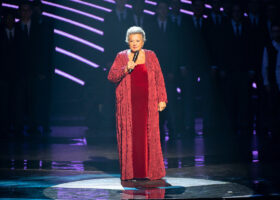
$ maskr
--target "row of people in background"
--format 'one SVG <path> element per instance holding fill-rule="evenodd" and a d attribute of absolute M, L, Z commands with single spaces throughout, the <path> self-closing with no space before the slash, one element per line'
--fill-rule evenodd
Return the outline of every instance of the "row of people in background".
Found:
<path fill-rule="evenodd" d="M 106 57 L 113 59 L 117 52 L 126 48 L 123 36 L 128 27 L 135 25 L 143 27 L 147 35 L 146 48 L 154 50 L 159 58 L 165 78 L 169 102 L 166 111 L 161 115 L 162 125 L 167 118 L 169 131 L 176 132 L 188 130 L 193 132 L 195 117 L 199 115 L 203 117 L 203 128 L 209 131 L 226 124 L 230 130 L 248 132 L 253 126 L 254 115 L 256 117 L 259 129 L 273 129 L 273 125 L 269 123 L 279 121 L 279 112 L 272 113 L 279 100 L 279 69 L 277 56 L 279 45 L 277 29 L 279 25 L 279 6 L 276 1 L 264 1 L 256 0 L 242 1 L 212 0 L 208 1 L 202 0 L 192 0 L 190 7 L 193 15 L 184 14 L 179 10 L 185 6 L 180 0 L 157 1 L 156 14 L 151 16 L 143 12 L 145 5 L 144 1 L 128 1 L 134 7 L 130 9 L 125 7 L 127 0 L 116 0 L 116 6 L 105 20 L 105 48 L 110 49 Z M 109 38 L 113 30 L 116 38 Z M 212 9 L 205 8 L 206 3 L 211 5 Z M 251 98 L 258 95 L 257 99 Z M 255 108 L 253 103 L 258 103 Z"/>
<path fill-rule="evenodd" d="M 0 71 L 0 79 L 1 95 L 0 104 L 1 108 L 0 115 L 0 122 L 1 134 L 8 134 L 12 132 L 16 135 L 23 136 L 25 127 L 30 135 L 40 135 L 39 125 L 44 134 L 50 133 L 49 121 L 51 80 L 53 72 L 51 65 L 53 49 L 53 30 L 49 22 L 44 19 L 41 14 L 41 3 L 37 1 L 33 2 L 24 1 L 20 3 L 19 12 L 20 20 L 15 24 L 15 14 L 9 10 L 1 10 L 3 16 L 0 28 L 0 44 L 1 42 L 0 57 L 1 64 Z"/>
<path fill-rule="evenodd" d="M 104 28 L 104 38 L 105 56 L 103 60 L 113 59 L 117 52 L 125 48 L 124 35 L 128 27 L 135 25 L 143 27 L 147 35 L 147 40 L 145 48 L 154 50 L 159 58 L 165 78 L 169 102 L 167 108 L 161 115 L 162 126 L 167 120 L 170 132 L 193 131 L 195 116 L 203 115 L 203 127 L 207 130 L 211 130 L 221 124 L 225 124 L 233 130 L 248 130 L 252 125 L 253 116 L 257 115 L 260 127 L 270 129 L 274 127 L 273 123 L 279 118 L 279 110 L 275 109 L 279 100 L 279 80 L 278 47 L 279 41 L 278 20 L 279 6 L 277 1 L 248 0 L 245 5 L 244 1 L 216 0 L 193 0 L 190 9 L 194 15 L 188 15 L 181 12 L 181 8 L 185 9 L 186 5 L 179 0 L 158 1 L 155 8 L 156 14 L 150 15 L 142 12 L 146 5 L 143 0 L 131 0 L 132 10 L 126 7 L 127 0 L 116 0 L 115 9 L 105 17 Z M 46 133 L 50 132 L 49 125 L 49 112 L 50 86 L 53 70 L 51 63 L 53 48 L 53 30 L 49 22 L 41 16 L 41 3 L 36 0 L 33 6 L 28 2 L 23 2 L 20 6 L 20 21 L 15 24 L 15 13 L 0 10 L 2 17 L 1 22 L 1 86 L 4 98 L 1 98 L 1 120 L 3 132 L 7 132 L 11 127 L 17 134 L 22 134 L 25 123 L 30 133 L 38 133 L 38 126 L 41 125 Z M 108 109 L 104 118 L 112 122 L 115 116 L 112 112 L 114 101 L 108 93 L 98 90 L 96 97 L 95 109 L 99 111 Z M 260 108 L 257 113 L 253 113 L 252 94 L 258 95 L 256 108 Z M 99 126 L 96 119 L 94 124 L 89 119 L 88 124 L 94 126 Z M 212 9 L 205 9 L 206 2 L 211 5 Z M 252 88 L 252 83 L 256 84 L 257 89 Z M 107 67 L 112 64 L 102 63 Z"/>

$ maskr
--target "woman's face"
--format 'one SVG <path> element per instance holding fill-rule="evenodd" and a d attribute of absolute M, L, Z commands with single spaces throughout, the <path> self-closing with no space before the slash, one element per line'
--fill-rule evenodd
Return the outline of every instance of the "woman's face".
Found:
<path fill-rule="evenodd" d="M 129 47 L 133 52 L 141 50 L 144 44 L 144 42 L 142 34 L 130 34 L 129 37 Z"/>

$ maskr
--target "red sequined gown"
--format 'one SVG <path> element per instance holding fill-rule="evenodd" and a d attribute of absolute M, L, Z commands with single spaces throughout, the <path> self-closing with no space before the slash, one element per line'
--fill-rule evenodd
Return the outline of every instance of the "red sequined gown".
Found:
<path fill-rule="evenodd" d="M 160 141 L 158 102 L 167 102 L 167 98 L 164 80 L 158 59 L 153 51 L 144 49 L 145 53 L 145 66 L 147 73 L 144 72 L 143 66 L 139 68 L 139 72 L 142 70 L 140 77 L 147 75 L 147 85 L 141 89 L 147 90 L 147 102 L 141 98 L 141 112 L 137 112 L 137 105 L 135 106 L 136 101 L 131 99 L 135 99 L 135 90 L 137 86 L 133 84 L 133 80 L 139 78 L 133 76 L 137 74 L 137 69 L 130 74 L 125 71 L 128 60 L 128 50 L 126 50 L 119 52 L 110 70 L 107 79 L 116 84 L 116 124 L 117 138 L 121 176 L 121 180 L 126 180 L 135 178 L 135 176 L 143 177 L 144 176 L 152 180 L 159 179 L 165 176 L 165 169 Z M 135 150 L 135 144 L 138 145 L 138 139 L 141 138 L 142 142 L 139 142 L 140 149 Z M 141 156 L 143 156 L 145 161 L 146 162 L 140 162 Z M 140 163 L 141 169 L 138 170 L 137 163 Z M 142 131 L 135 130 L 138 125 Z M 140 158 L 134 155 L 139 152 Z M 145 80 L 140 82 L 145 85 Z M 148 123 L 143 123 L 146 119 Z M 145 163 L 145 168 L 141 167 Z M 143 137 L 145 133 L 147 137 Z"/>

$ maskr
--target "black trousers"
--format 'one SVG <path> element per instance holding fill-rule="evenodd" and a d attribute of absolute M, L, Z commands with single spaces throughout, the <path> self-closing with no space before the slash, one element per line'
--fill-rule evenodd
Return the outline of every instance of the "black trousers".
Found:
<path fill-rule="evenodd" d="M 169 131 L 169 134 L 172 138 L 172 136 L 176 135 L 179 130 L 179 128 L 178 121 L 181 119 L 178 119 L 178 113 L 177 86 L 173 81 L 166 81 L 165 83 L 168 101 L 166 109 L 164 111 L 160 112 L 160 126 L 162 130 L 162 134 L 160 135 L 163 135 L 163 128 L 165 124 L 163 123 L 167 122 L 167 127 Z"/>
<path fill-rule="evenodd" d="M 250 98 L 250 83 L 248 75 L 248 73 L 244 72 L 233 72 L 227 74 L 225 85 L 224 90 L 225 88 L 225 92 L 226 110 L 229 122 L 231 126 L 234 130 L 244 129 L 248 129 L 250 125 L 250 123 L 252 116 L 250 116 L 250 110 L 249 106 Z"/>
<path fill-rule="evenodd" d="M 33 97 L 34 98 L 35 108 L 32 109 L 35 109 L 34 114 L 36 119 L 35 123 L 37 123 L 34 125 L 41 125 L 44 131 L 45 129 L 46 131 L 50 129 L 50 115 L 51 111 L 52 87 L 52 80 L 50 77 L 46 77 L 46 79 L 41 80 L 37 80 L 36 83 L 35 93 Z"/>
<path fill-rule="evenodd" d="M 10 85 L 9 81 L 1 80 L 0 81 L 0 89 L 1 93 L 0 104 L 0 133 L 1 135 L 9 130 L 10 126 L 9 121 L 9 107 Z"/>
<path fill-rule="evenodd" d="M 280 92 L 276 87 L 272 87 L 269 92 L 267 91 L 264 86 L 263 89 L 261 91 L 261 112 L 260 110 L 261 121 L 260 119 L 262 129 L 266 131 L 270 131 L 275 130 L 273 131 L 280 130 L 280 124 L 279 126 L 280 115 Z"/>
<path fill-rule="evenodd" d="M 194 123 L 195 117 L 203 117 L 203 128 L 209 128 L 215 125 L 213 120 L 215 115 L 214 104 L 214 99 L 216 82 L 215 78 L 210 70 L 208 71 L 201 72 L 195 71 L 188 71 L 186 76 L 181 80 L 182 98 L 183 109 L 182 110 L 184 121 L 186 127 L 194 128 Z"/>

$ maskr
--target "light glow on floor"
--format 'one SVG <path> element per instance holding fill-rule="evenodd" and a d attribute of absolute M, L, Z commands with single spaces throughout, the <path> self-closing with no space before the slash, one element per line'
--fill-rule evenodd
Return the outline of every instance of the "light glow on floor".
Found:
<path fill-rule="evenodd" d="M 102 178 L 100 179 L 93 179 L 77 181 L 66 183 L 61 184 L 53 186 L 51 187 L 60 188 L 67 188 L 86 189 L 97 189 L 118 190 L 126 190 L 126 188 L 125 188 L 121 185 L 120 178 Z M 210 180 L 204 179 L 184 178 L 166 177 L 165 176 L 165 180 L 172 186 L 165 187 L 165 189 L 168 189 L 168 187 L 172 187 L 173 188 L 177 186 L 180 187 L 195 187 L 200 186 L 217 185 L 226 184 L 229 182 L 217 181 Z"/>

